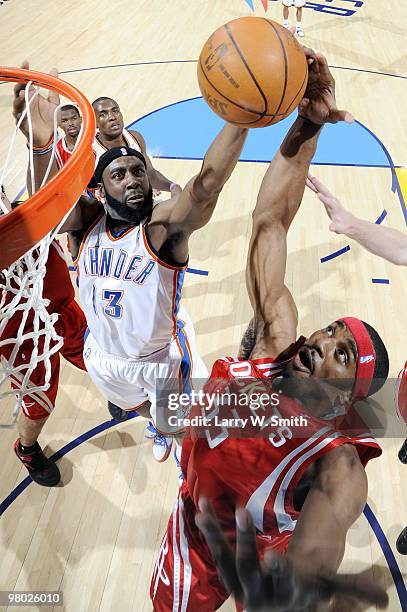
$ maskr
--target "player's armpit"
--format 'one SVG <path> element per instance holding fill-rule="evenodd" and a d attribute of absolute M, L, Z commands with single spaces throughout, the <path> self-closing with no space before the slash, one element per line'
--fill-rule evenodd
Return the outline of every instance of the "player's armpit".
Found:
<path fill-rule="evenodd" d="M 256 325 L 254 317 L 253 317 L 250 322 L 243 335 L 239 349 L 238 353 L 238 357 L 245 360 L 249 359 L 255 345 L 256 339 Z"/>

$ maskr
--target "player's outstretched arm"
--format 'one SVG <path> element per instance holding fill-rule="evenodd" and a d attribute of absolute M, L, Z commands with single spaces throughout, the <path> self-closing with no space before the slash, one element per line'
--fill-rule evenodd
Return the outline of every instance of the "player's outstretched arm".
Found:
<path fill-rule="evenodd" d="M 154 208 L 152 218 L 148 226 L 149 238 L 154 249 L 159 253 L 164 244 L 173 261 L 185 262 L 188 257 L 188 239 L 192 232 L 206 225 L 209 221 L 214 211 L 220 192 L 232 173 L 240 156 L 248 131 L 247 129 L 241 128 L 226 124 L 210 146 L 205 156 L 200 172 L 188 182 L 183 191 L 169 201 L 165 202 Z"/>
<path fill-rule="evenodd" d="M 37 154 L 33 156 L 33 161 L 35 180 L 35 190 L 39 188 L 47 170 L 51 155 L 51 141 L 53 137 L 54 127 L 54 113 L 56 108 L 59 104 L 59 95 L 50 89 L 46 98 L 39 92 L 35 97 L 30 104 L 32 128 L 33 145 L 37 152 L 41 151 L 42 154 Z M 12 113 L 17 123 L 25 109 L 25 95 L 26 85 L 21 83 L 17 83 L 14 88 L 13 108 Z M 27 115 L 20 124 L 20 130 L 29 142 L 29 125 Z M 30 196 L 32 193 L 32 185 L 30 167 L 28 167 L 27 174 L 27 186 Z M 49 175 L 49 181 L 57 172 L 57 168 L 55 160 Z M 33 97 L 37 90 L 32 86 L 29 92 L 29 100 Z M 55 68 L 50 71 L 50 75 L 58 77 L 58 70 Z M 27 60 L 21 64 L 21 68 L 29 69 L 29 64 Z"/>
<path fill-rule="evenodd" d="M 288 558 L 267 551 L 263 562 L 260 560 L 256 543 L 256 531 L 249 512 L 243 508 L 236 511 L 236 550 L 233 550 L 223 532 L 211 504 L 206 499 L 200 499 L 200 512 L 196 517 L 196 522 L 206 541 L 216 565 L 219 576 L 228 592 L 250 612 L 262 612 L 308 610 L 320 602 L 326 602 L 336 595 L 345 595 L 383 608 L 387 607 L 388 599 L 384 590 L 362 574 L 344 575 L 336 575 L 332 573 L 321 573 L 317 575 L 298 571 Z"/>
<path fill-rule="evenodd" d="M 35 182 L 35 191 L 40 187 L 47 171 L 52 151 L 52 144 L 54 133 L 54 113 L 60 102 L 59 95 L 50 89 L 47 98 L 39 92 L 30 103 L 33 145 L 40 154 L 34 154 L 33 159 Z M 86 228 L 100 212 L 100 204 L 82 195 L 64 224 L 60 229 L 60 233 L 82 230 Z M 25 109 L 25 84 L 18 83 L 14 88 L 13 109 L 13 115 L 17 123 Z M 20 124 L 20 129 L 24 136 L 29 140 L 29 125 L 26 116 Z M 30 166 L 27 168 L 27 186 L 30 196 L 32 192 Z M 48 182 L 58 171 L 55 160 L 48 177 Z M 56 68 L 50 71 L 51 76 L 58 77 L 58 72 Z M 37 92 L 33 86 L 29 92 L 29 99 Z M 21 67 L 29 70 L 29 64 L 26 60 Z"/>
<path fill-rule="evenodd" d="M 206 225 L 209 221 L 215 208 L 219 195 L 237 163 L 249 130 L 226 124 L 210 146 L 204 158 L 200 172 L 188 182 L 184 189 L 172 206 L 168 221 L 168 227 L 169 233 L 180 232 L 185 236 L 189 236 L 192 232 Z"/>
<path fill-rule="evenodd" d="M 358 243 L 372 253 L 389 261 L 393 264 L 407 266 L 407 235 L 395 229 L 382 226 L 356 217 L 346 210 L 338 198 L 335 197 L 320 180 L 308 174 L 307 185 L 317 195 L 319 199 L 324 205 L 327 213 L 331 221 L 329 228 L 332 232 L 345 235 Z"/>
<path fill-rule="evenodd" d="M 171 192 L 172 196 L 182 192 L 182 188 L 176 183 L 168 179 L 152 165 L 152 163 L 147 151 L 146 143 L 142 135 L 138 132 L 131 130 L 129 131 L 136 139 L 140 146 L 142 152 L 145 157 L 147 166 L 147 172 L 152 188 L 158 190 Z"/>
<path fill-rule="evenodd" d="M 253 214 L 253 227 L 249 250 L 246 273 L 247 288 L 254 312 L 256 327 L 256 345 L 251 357 L 276 356 L 296 339 L 297 312 L 293 298 L 285 285 L 285 275 L 287 255 L 287 232 L 299 208 L 303 195 L 309 167 L 316 150 L 317 142 L 323 125 L 328 122 L 349 121 L 354 120 L 349 113 L 337 109 L 335 95 L 335 82 L 329 70 L 325 57 L 305 48 L 309 66 L 309 79 L 305 95 L 299 106 L 299 114 L 270 165 L 262 182 Z"/>

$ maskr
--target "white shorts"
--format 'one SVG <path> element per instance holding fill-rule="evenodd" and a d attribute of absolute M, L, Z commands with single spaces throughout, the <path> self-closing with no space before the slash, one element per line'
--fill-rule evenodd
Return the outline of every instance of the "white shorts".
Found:
<path fill-rule="evenodd" d="M 178 333 L 168 346 L 161 350 L 139 360 L 132 360 L 108 354 L 101 350 L 90 332 L 86 336 L 84 347 L 84 361 L 89 374 L 95 384 L 106 399 L 125 410 L 135 410 L 147 401 L 151 402 L 150 414 L 158 430 L 164 433 L 175 433 L 184 427 L 170 425 L 168 418 L 174 414 L 168 411 L 168 392 L 189 394 L 194 385 L 202 387 L 208 376 L 208 372 L 196 349 L 195 332 L 191 321 L 185 310 L 181 310 L 182 319 L 178 317 Z M 165 394 L 159 391 L 164 384 Z"/>
<path fill-rule="evenodd" d="M 306 0 L 282 0 L 283 5 L 289 7 L 293 6 L 297 8 L 301 8 L 305 6 Z"/>

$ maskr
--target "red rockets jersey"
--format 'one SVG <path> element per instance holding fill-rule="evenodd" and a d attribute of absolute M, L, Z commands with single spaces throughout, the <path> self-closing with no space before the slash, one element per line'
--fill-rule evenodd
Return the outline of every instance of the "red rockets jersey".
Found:
<path fill-rule="evenodd" d="M 72 154 L 72 151 L 69 151 L 66 145 L 65 138 L 63 137 L 58 141 L 56 146 L 55 157 L 58 168 L 61 169 L 67 162 Z"/>
<path fill-rule="evenodd" d="M 57 143 L 55 153 L 55 159 L 59 170 L 66 164 L 72 155 L 74 151 L 69 151 L 66 144 L 65 137 L 61 137 Z M 93 198 L 95 198 L 95 192 L 96 186 L 92 178 L 87 188 L 83 191 L 83 195 Z M 68 241 L 68 248 L 70 248 L 69 245 L 69 238 Z"/>
<path fill-rule="evenodd" d="M 49 313 L 60 313 L 65 307 L 69 303 L 74 299 L 75 295 L 67 264 L 62 248 L 58 242 L 54 240 L 49 249 L 49 255 L 46 266 L 46 273 L 44 278 L 43 293 L 44 297 L 51 301 L 47 309 Z M 7 324 L 2 334 L 2 339 L 11 338 L 15 338 L 22 319 L 22 311 L 16 311 Z M 34 312 L 30 310 L 25 326 L 25 331 L 29 330 L 33 323 Z M 5 304 L 9 303 L 14 294 L 7 293 Z M 2 297 L 0 290 L 0 302 Z"/>
<path fill-rule="evenodd" d="M 192 523 L 199 498 L 204 496 L 211 500 L 223 528 L 233 538 L 235 522 L 234 513 L 236 507 L 244 506 L 250 511 L 257 529 L 260 549 L 265 546 L 285 550 L 300 513 L 294 507 L 294 492 L 301 477 L 313 463 L 340 445 L 351 444 L 356 447 L 363 465 L 382 451 L 352 407 L 342 422 L 339 430 L 337 420 L 325 420 L 307 415 L 301 405 L 281 395 L 277 406 L 271 407 L 272 412 L 279 418 L 278 423 L 266 425 L 260 435 L 253 437 L 235 437 L 227 426 L 210 427 L 205 434 L 198 438 L 191 429 L 183 440 L 182 466 L 185 477 L 181 493 L 184 500 L 189 536 L 196 540 L 198 536 Z M 239 377 L 250 378 L 272 380 L 281 372 L 287 361 L 277 362 L 272 359 L 261 359 L 250 361 L 228 358 L 215 361 L 205 390 L 214 393 L 219 386 L 219 378 L 234 381 L 228 386 L 231 392 Z M 283 425 L 279 425 L 281 419 L 287 419 Z"/>

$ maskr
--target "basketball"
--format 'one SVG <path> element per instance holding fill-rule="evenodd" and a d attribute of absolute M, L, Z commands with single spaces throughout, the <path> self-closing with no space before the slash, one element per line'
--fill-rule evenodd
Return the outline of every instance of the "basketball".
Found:
<path fill-rule="evenodd" d="M 277 123 L 286 117 L 297 107 L 303 96 L 307 84 L 308 70 L 307 61 L 302 47 L 288 30 L 279 24 L 269 19 L 256 17 L 243 17 L 228 22 L 213 33 L 203 47 L 198 62 L 198 80 L 200 89 L 204 98 L 212 110 L 224 120 L 235 125 L 253 128 L 268 126 Z"/>

